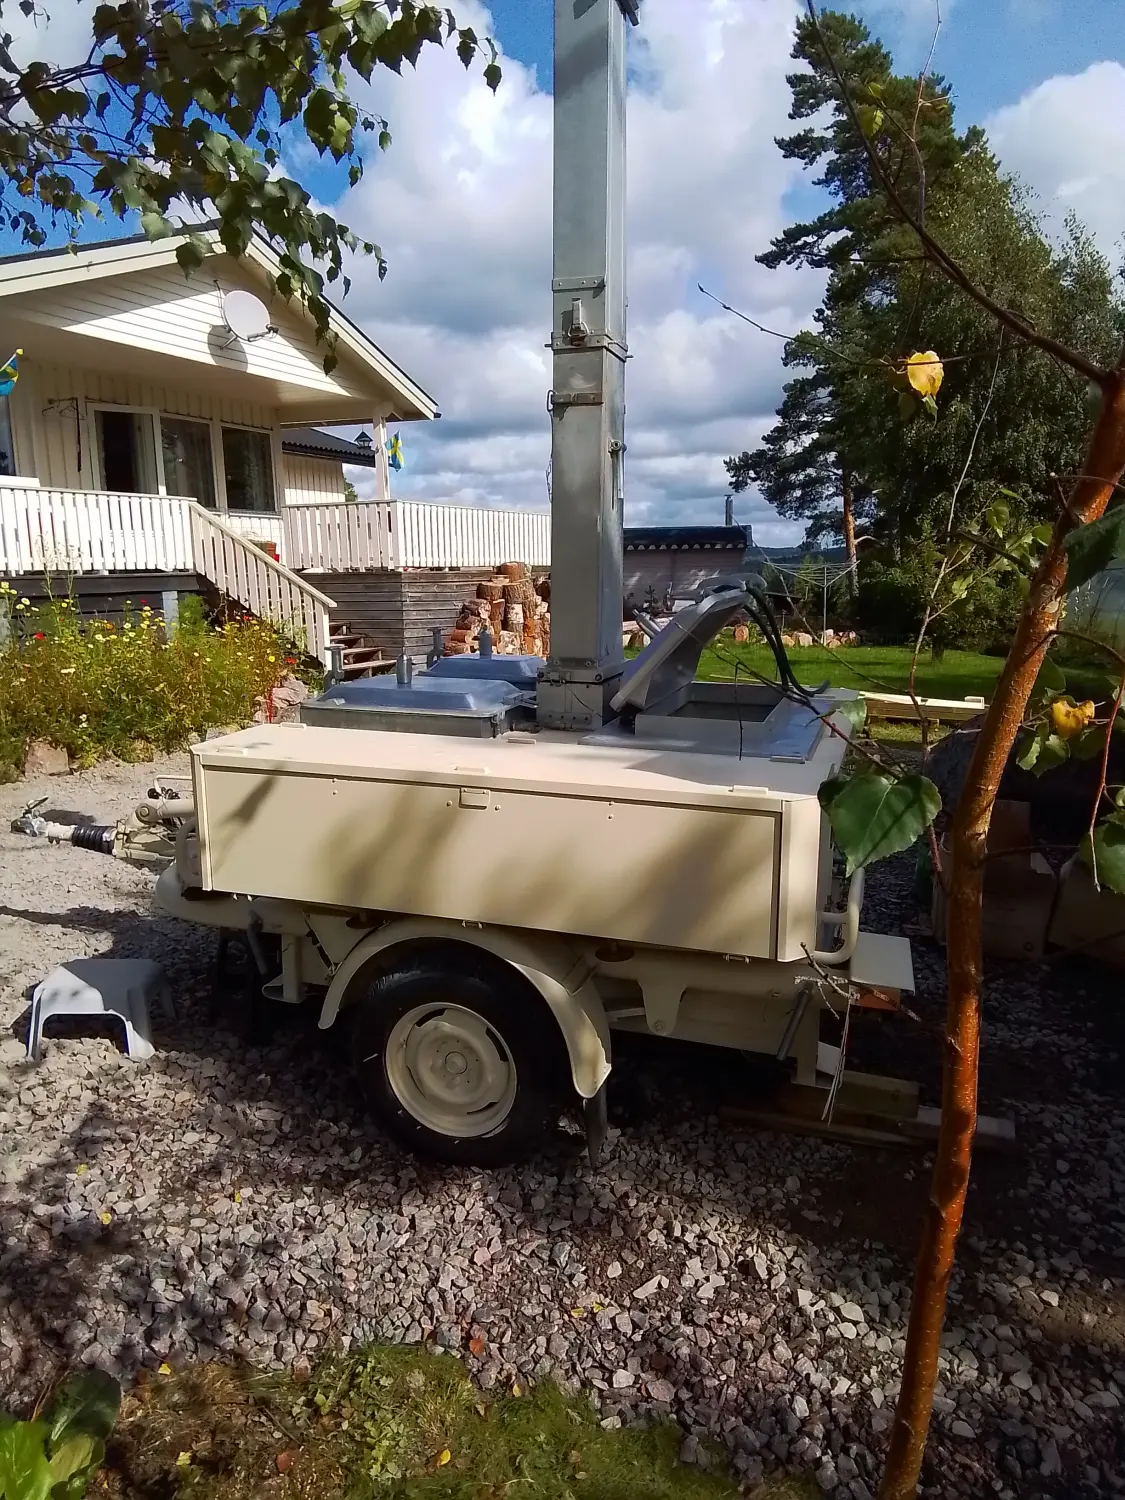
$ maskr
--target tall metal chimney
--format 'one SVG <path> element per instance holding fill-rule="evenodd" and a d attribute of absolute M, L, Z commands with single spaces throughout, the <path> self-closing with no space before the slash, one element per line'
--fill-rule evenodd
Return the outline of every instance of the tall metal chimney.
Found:
<path fill-rule="evenodd" d="M 601 725 L 622 668 L 622 518 L 626 336 L 625 257 L 625 23 L 638 23 L 638 0 L 555 0 L 552 392 L 551 653 L 539 685 L 537 718 L 544 727 L 577 731 Z"/>

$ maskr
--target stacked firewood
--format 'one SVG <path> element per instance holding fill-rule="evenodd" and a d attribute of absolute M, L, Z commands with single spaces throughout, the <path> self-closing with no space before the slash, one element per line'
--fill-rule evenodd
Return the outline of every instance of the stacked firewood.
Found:
<path fill-rule="evenodd" d="M 507 655 L 525 654 L 547 656 L 550 646 L 550 583 L 548 575 L 534 581 L 527 565 L 519 562 L 505 562 L 491 579 L 478 584 L 475 597 L 465 601 L 445 645 L 446 655 L 459 655 L 479 651 L 480 632 L 486 628 L 491 632 L 494 652 Z"/>

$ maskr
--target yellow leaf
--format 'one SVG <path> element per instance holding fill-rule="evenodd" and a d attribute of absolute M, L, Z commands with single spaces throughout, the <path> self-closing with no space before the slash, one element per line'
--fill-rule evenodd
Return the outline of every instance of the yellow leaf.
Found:
<path fill-rule="evenodd" d="M 520 1386 L 517 1384 L 513 1384 L 512 1389 L 512 1395 L 515 1397 L 519 1397 L 521 1393 Z"/>
<path fill-rule="evenodd" d="M 108 1225 L 112 1222 L 113 1216 L 111 1212 L 107 1211 L 103 1211 L 99 1216 L 100 1222 L 104 1225 Z"/>
<path fill-rule="evenodd" d="M 1070 739 L 1080 734 L 1095 714 L 1095 704 L 1088 700 L 1081 704 L 1075 704 L 1063 696 L 1053 701 L 1051 705 L 1051 718 L 1055 730 L 1062 739 Z"/>
<path fill-rule="evenodd" d="M 82 1163 L 77 1165 L 75 1171 L 78 1176 L 86 1175 L 89 1171 L 89 1165 Z"/>
<path fill-rule="evenodd" d="M 233 1200 L 236 1204 L 240 1204 L 242 1200 L 242 1195 L 240 1191 L 236 1190 L 233 1196 Z"/>
<path fill-rule="evenodd" d="M 576 1318 L 581 1318 L 585 1316 L 585 1309 L 582 1307 L 576 1307 L 571 1309 L 571 1315 Z"/>
<path fill-rule="evenodd" d="M 912 353 L 906 360 L 905 373 L 910 386 L 921 397 L 936 396 L 942 384 L 944 372 L 942 363 L 938 355 L 933 351 Z"/>
<path fill-rule="evenodd" d="M 451 1461 L 452 1455 L 450 1449 L 443 1449 L 438 1456 L 437 1462 L 439 1467 L 447 1465 Z"/>
<path fill-rule="evenodd" d="M 192 1459 L 192 1453 L 189 1451 L 181 1451 L 176 1458 L 176 1466 L 183 1468 L 190 1466 Z"/>
<path fill-rule="evenodd" d="M 158 1368 L 158 1373 L 162 1375 L 168 1375 L 172 1374 L 172 1367 L 166 1362 L 162 1362 Z"/>

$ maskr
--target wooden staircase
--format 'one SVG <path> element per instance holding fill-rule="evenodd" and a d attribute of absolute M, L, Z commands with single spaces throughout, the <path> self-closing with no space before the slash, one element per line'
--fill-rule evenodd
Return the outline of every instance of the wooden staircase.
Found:
<path fill-rule="evenodd" d="M 347 623 L 333 622 L 328 640 L 330 654 L 339 654 L 341 677 L 347 680 L 376 676 L 395 668 L 395 660 L 384 655 L 381 647 L 371 645 L 362 634 L 353 630 Z"/>

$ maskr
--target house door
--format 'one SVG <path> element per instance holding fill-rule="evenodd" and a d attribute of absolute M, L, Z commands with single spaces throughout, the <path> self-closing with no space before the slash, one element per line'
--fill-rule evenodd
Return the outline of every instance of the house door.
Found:
<path fill-rule="evenodd" d="M 101 481 L 105 491 L 155 494 L 159 488 L 152 413 L 97 408 L 95 414 L 96 434 Z"/>

